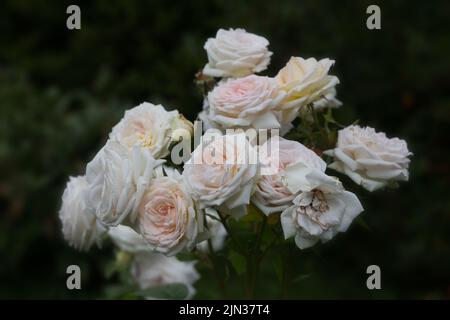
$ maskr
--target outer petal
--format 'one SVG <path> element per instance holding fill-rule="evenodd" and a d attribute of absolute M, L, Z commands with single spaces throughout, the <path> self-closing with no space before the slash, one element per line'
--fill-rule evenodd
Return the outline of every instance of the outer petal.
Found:
<path fill-rule="evenodd" d="M 281 213 L 280 219 L 285 239 L 287 239 L 295 236 L 297 232 L 297 230 L 295 226 L 295 223 L 292 218 L 292 212 L 294 209 L 292 206 Z"/>
<path fill-rule="evenodd" d="M 298 233 L 295 237 L 295 242 L 297 246 L 301 249 L 305 249 L 309 248 L 313 246 L 317 243 L 319 239 L 318 238 L 308 237 L 302 236 L 302 235 Z"/>
<path fill-rule="evenodd" d="M 345 211 L 340 225 L 338 229 L 339 232 L 345 232 L 348 228 L 353 220 L 364 210 L 359 200 L 355 194 L 348 191 L 345 191 L 336 196 L 345 203 Z"/>

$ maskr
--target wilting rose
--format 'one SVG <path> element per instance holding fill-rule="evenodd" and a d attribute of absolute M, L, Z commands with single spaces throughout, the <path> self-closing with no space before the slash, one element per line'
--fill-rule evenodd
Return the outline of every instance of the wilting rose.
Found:
<path fill-rule="evenodd" d="M 185 248 L 191 250 L 196 244 L 198 234 L 203 231 L 203 217 L 200 210 L 196 210 L 194 203 L 179 174 L 173 173 L 171 176 L 161 177 L 154 179 L 142 199 L 139 209 L 139 230 L 143 237 L 154 250 L 169 255 L 175 255 Z"/>
<path fill-rule="evenodd" d="M 85 194 L 87 187 L 86 177 L 82 176 L 70 177 L 62 197 L 62 205 L 59 213 L 59 217 L 62 223 L 62 230 L 64 237 L 69 243 L 73 247 L 80 250 L 87 250 L 96 242 L 100 242 L 100 236 L 103 231 L 103 228 L 97 224 L 95 215 L 87 209 Z"/>
<path fill-rule="evenodd" d="M 135 146 L 130 150 L 116 142 L 109 140 L 104 147 L 100 150 L 92 161 L 87 165 L 86 174 L 86 178 L 88 185 L 86 194 L 87 196 L 87 206 L 96 216 L 101 223 L 108 226 L 116 226 L 129 217 L 133 222 L 137 213 L 137 209 L 144 192 L 152 180 L 154 168 L 161 164 L 163 160 L 155 160 L 148 149 Z"/>
<path fill-rule="evenodd" d="M 172 141 L 172 137 L 175 130 L 182 129 L 192 134 L 193 127 L 191 122 L 187 120 L 175 110 L 173 111 L 166 111 L 163 106 L 144 102 L 138 106 L 126 111 L 124 116 L 120 121 L 113 129 L 110 135 L 110 139 L 116 141 L 122 145 L 131 148 L 136 145 L 150 150 L 152 156 L 156 159 L 166 157 L 169 153 L 169 147 Z"/>
<path fill-rule="evenodd" d="M 217 85 L 207 96 L 207 103 L 209 108 L 206 110 L 208 118 L 207 122 L 211 121 L 216 124 L 211 127 L 230 128 L 242 128 L 269 129 L 281 127 L 273 110 L 279 102 L 278 96 L 277 85 L 273 78 L 251 75 L 241 78 L 224 80 Z"/>
<path fill-rule="evenodd" d="M 246 214 L 246 206 L 249 202 L 257 172 L 258 167 L 256 150 L 248 142 L 245 134 L 234 134 L 230 135 L 217 136 L 211 139 L 207 142 L 203 141 L 193 152 L 190 159 L 185 165 L 183 173 L 183 177 L 193 198 L 198 202 L 201 208 L 216 206 L 220 206 L 222 212 L 226 212 L 238 218 Z"/>
<path fill-rule="evenodd" d="M 329 167 L 347 175 L 356 183 L 368 190 L 373 191 L 386 185 L 391 181 L 407 181 L 409 177 L 408 168 L 410 161 L 408 157 L 412 154 L 409 150 L 405 141 L 397 138 L 387 138 L 385 134 L 381 132 L 377 133 L 373 128 L 353 125 L 339 131 L 337 144 L 335 149 L 327 151 L 324 153 L 334 157 L 334 162 Z"/>
<path fill-rule="evenodd" d="M 292 204 L 292 200 L 297 196 L 288 189 L 285 181 L 286 177 L 286 173 L 285 169 L 289 166 L 301 161 L 306 165 L 324 172 L 326 168 L 326 163 L 314 152 L 296 141 L 291 141 L 277 136 L 271 138 L 259 148 L 259 153 L 261 166 L 265 166 L 272 167 L 273 174 L 267 175 L 262 174 L 256 184 L 255 192 L 252 197 L 252 201 L 261 211 L 267 215 L 282 211 Z"/>
<path fill-rule="evenodd" d="M 180 261 L 174 257 L 169 257 L 156 253 L 138 253 L 135 257 L 131 267 L 131 274 L 134 280 L 142 290 L 171 284 L 180 283 L 186 285 L 188 289 L 188 295 L 185 299 L 189 299 L 194 296 L 196 291 L 193 284 L 201 277 L 195 269 L 195 262 L 189 261 L 190 262 Z M 148 296 L 147 299 L 154 299 L 155 297 Z"/>
<path fill-rule="evenodd" d="M 219 29 L 215 38 L 209 38 L 204 46 L 208 56 L 208 62 L 203 70 L 203 74 L 214 77 L 240 77 L 265 70 L 270 62 L 270 57 L 272 54 L 268 49 L 269 42 L 263 37 L 247 32 L 243 29 L 228 29 L 230 30 Z"/>
<path fill-rule="evenodd" d="M 278 83 L 280 92 L 286 96 L 280 106 L 283 111 L 281 119 L 281 123 L 290 123 L 297 117 L 299 108 L 307 105 L 311 103 L 316 103 L 325 97 L 332 98 L 334 88 L 339 82 L 337 77 L 328 74 L 329 70 L 335 61 L 328 59 L 323 59 L 318 61 L 313 58 L 305 59 L 298 57 L 292 57 L 285 67 L 281 69 L 275 78 Z"/>
<path fill-rule="evenodd" d="M 300 192 L 293 201 L 293 205 L 284 210 L 281 215 L 281 222 L 285 238 L 295 237 L 295 243 L 301 249 L 309 248 L 319 241 L 325 242 L 334 237 L 337 233 L 346 231 L 355 217 L 359 215 L 363 210 L 362 206 L 355 194 L 344 190 L 341 183 L 335 178 L 328 176 L 324 173 L 314 168 L 310 168 L 299 162 L 295 166 L 287 170 L 288 189 L 293 193 Z M 298 175 L 291 175 L 295 170 Z"/>

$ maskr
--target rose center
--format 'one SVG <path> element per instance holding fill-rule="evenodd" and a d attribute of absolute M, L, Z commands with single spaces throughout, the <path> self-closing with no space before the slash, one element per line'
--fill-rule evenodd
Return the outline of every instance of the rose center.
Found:
<path fill-rule="evenodd" d="M 308 205 L 302 205 L 298 207 L 297 212 L 299 214 L 308 216 L 311 220 L 320 225 L 323 229 L 327 229 L 329 226 L 321 222 L 320 218 L 323 213 L 329 210 L 329 206 L 324 195 L 322 191 L 318 190 L 314 190 L 309 193 L 310 201 Z"/>

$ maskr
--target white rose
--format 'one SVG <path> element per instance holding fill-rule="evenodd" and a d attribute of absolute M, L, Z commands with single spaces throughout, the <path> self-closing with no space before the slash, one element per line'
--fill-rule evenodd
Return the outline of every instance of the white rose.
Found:
<path fill-rule="evenodd" d="M 207 231 L 209 238 L 208 238 L 211 243 L 212 248 L 215 252 L 221 250 L 224 246 L 225 239 L 227 235 L 227 231 L 220 220 L 219 215 L 217 211 L 211 208 L 205 208 L 206 220 L 206 225 Z M 197 244 L 197 249 L 203 252 L 209 252 L 209 248 L 208 239 Z"/>
<path fill-rule="evenodd" d="M 110 134 L 110 139 L 118 142 L 122 145 L 131 148 L 137 145 L 149 149 L 153 157 L 157 159 L 166 157 L 169 153 L 169 147 L 172 141 L 172 137 L 175 130 L 182 129 L 192 133 L 192 124 L 176 111 L 166 111 L 163 106 L 145 102 L 135 107 L 126 111 L 124 116 L 112 130 Z"/>
<path fill-rule="evenodd" d="M 200 277 L 194 266 L 196 262 L 190 262 L 180 261 L 174 257 L 167 257 L 161 254 L 155 253 L 138 253 L 135 257 L 131 267 L 131 275 L 141 289 L 145 289 L 178 283 L 181 283 L 187 286 L 188 290 L 188 295 L 185 299 L 189 299 L 194 296 L 196 291 L 193 285 Z M 154 297 L 147 297 L 148 299 L 152 299 Z"/>
<path fill-rule="evenodd" d="M 153 250 L 144 239 L 144 238 L 129 226 L 121 225 L 117 225 L 119 226 L 109 228 L 108 233 L 109 236 L 117 247 L 124 251 L 132 253 L 153 251 Z"/>
<path fill-rule="evenodd" d="M 269 139 L 266 143 L 259 147 L 259 153 L 261 165 L 261 172 L 263 172 L 263 166 L 271 167 L 273 174 L 267 175 L 261 175 L 256 185 L 255 191 L 252 197 L 252 201 L 261 211 L 267 215 L 282 211 L 292 204 L 292 200 L 295 198 L 295 194 L 288 189 L 285 180 L 286 168 L 300 161 L 310 167 L 324 172 L 326 168 L 326 163 L 314 152 L 296 141 L 291 141 L 277 136 Z M 276 139 L 279 141 L 274 141 Z"/>
<path fill-rule="evenodd" d="M 280 106 L 283 111 L 281 121 L 284 123 L 290 123 L 297 117 L 299 108 L 318 101 L 328 96 L 329 100 L 333 98 L 334 87 L 339 83 L 338 77 L 327 74 L 329 70 L 335 61 L 328 59 L 323 59 L 318 61 L 313 58 L 305 59 L 298 57 L 292 57 L 285 67 L 281 69 L 275 78 L 278 83 L 280 91 L 286 96 Z"/>
<path fill-rule="evenodd" d="M 256 151 L 248 142 L 245 134 L 235 134 L 231 135 L 216 136 L 208 141 L 203 141 L 193 152 L 190 159 L 184 166 L 183 176 L 192 196 L 199 204 L 201 208 L 216 206 L 220 206 L 220 210 L 237 218 L 246 214 L 246 206 L 249 202 L 258 168 Z"/>
<path fill-rule="evenodd" d="M 339 131 L 337 144 L 335 149 L 327 151 L 324 153 L 334 157 L 334 162 L 329 167 L 347 175 L 356 183 L 368 190 L 373 191 L 387 185 L 389 181 L 407 181 L 409 177 L 408 168 L 410 161 L 408 157 L 412 154 L 409 150 L 405 141 L 397 138 L 387 138 L 384 132 L 377 133 L 373 128 L 353 125 Z"/>
<path fill-rule="evenodd" d="M 214 77 L 240 77 L 265 70 L 270 62 L 270 56 L 273 54 L 267 48 L 269 44 L 268 40 L 263 37 L 247 32 L 243 29 L 228 29 L 230 30 L 219 29 L 215 38 L 209 38 L 203 47 L 207 52 L 208 58 L 208 62 L 203 70 L 203 74 Z"/>
<path fill-rule="evenodd" d="M 288 187 L 293 193 L 298 192 L 302 192 L 293 200 L 293 205 L 284 210 L 281 215 L 281 222 L 285 238 L 295 237 L 295 243 L 301 249 L 309 248 L 319 241 L 325 242 L 334 237 L 337 233 L 346 231 L 355 217 L 359 215 L 363 210 L 362 206 L 355 194 L 344 190 L 341 183 L 335 178 L 328 176 L 319 170 L 313 168 L 309 168 L 300 162 L 287 169 L 286 175 L 288 182 Z"/>
<path fill-rule="evenodd" d="M 148 149 L 135 146 L 130 150 L 116 142 L 109 140 L 88 165 L 86 171 L 86 179 L 88 184 L 87 195 L 87 202 L 89 209 L 93 211 L 100 222 L 108 226 L 115 226 L 119 224 L 130 215 L 130 220 L 134 222 L 138 206 L 145 190 L 151 182 L 154 168 L 161 164 L 163 160 L 155 160 L 151 155 Z"/>
<path fill-rule="evenodd" d="M 103 230 L 96 222 L 96 218 L 94 214 L 87 209 L 85 195 L 87 187 L 86 177 L 82 176 L 77 177 L 71 177 L 67 184 L 62 197 L 62 205 L 59 213 L 59 217 L 62 223 L 62 230 L 64 237 L 69 243 L 72 246 L 80 250 L 88 250 L 93 244 L 95 242 L 99 243 L 101 234 Z"/>
<path fill-rule="evenodd" d="M 241 78 L 224 80 L 217 85 L 213 90 L 208 93 L 207 100 L 209 108 L 206 110 L 209 120 L 218 125 L 212 125 L 212 127 L 231 128 L 237 128 L 235 127 L 262 129 L 281 128 L 273 109 L 279 103 L 277 85 L 273 78 L 251 75 Z"/>
<path fill-rule="evenodd" d="M 155 178 L 150 185 L 142 199 L 139 208 L 139 230 L 143 237 L 154 250 L 167 255 L 174 255 L 186 248 L 190 251 L 196 244 L 198 236 L 203 230 L 203 217 L 200 210 L 196 210 L 193 200 L 188 192 L 180 175 L 173 172 L 171 176 Z"/>

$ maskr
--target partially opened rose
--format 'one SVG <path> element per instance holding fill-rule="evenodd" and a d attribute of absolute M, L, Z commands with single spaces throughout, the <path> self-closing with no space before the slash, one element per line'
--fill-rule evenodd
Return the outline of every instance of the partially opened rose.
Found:
<path fill-rule="evenodd" d="M 160 160 L 155 160 L 148 149 L 135 146 L 130 150 L 117 142 L 109 140 L 106 144 L 97 154 L 91 162 L 87 165 L 86 174 L 87 187 L 86 196 L 87 205 L 101 223 L 108 226 L 115 226 L 120 224 L 128 217 L 134 222 L 137 213 L 137 209 L 144 192 L 152 180 L 154 169 L 164 161 Z"/>
<path fill-rule="evenodd" d="M 143 237 L 154 250 L 167 255 L 174 255 L 185 249 L 192 250 L 196 244 L 199 233 L 203 231 L 203 216 L 201 211 L 196 209 L 194 202 L 179 174 L 172 172 L 170 176 L 160 177 L 153 179 L 142 199 L 139 208 L 139 215 L 138 228 Z"/>
<path fill-rule="evenodd" d="M 299 108 L 318 101 L 328 96 L 331 100 L 334 88 L 339 82 L 337 77 L 328 74 L 329 70 L 335 61 L 328 59 L 323 59 L 318 61 L 314 58 L 305 59 L 298 57 L 292 57 L 285 67 L 281 69 L 275 78 L 278 83 L 280 91 L 286 96 L 281 105 L 283 111 L 281 121 L 284 123 L 290 123 L 296 118 Z"/>
<path fill-rule="evenodd" d="M 228 128 L 246 128 L 265 129 L 280 128 L 280 125 L 275 114 L 275 108 L 279 102 L 278 96 L 277 85 L 273 78 L 251 75 L 242 78 L 234 79 L 230 79 L 220 82 L 213 90 L 208 93 L 207 102 L 209 109 L 206 110 L 209 120 L 217 124 L 215 127 Z"/>
<path fill-rule="evenodd" d="M 127 148 L 131 148 L 136 145 L 148 149 L 153 157 L 157 159 L 166 157 L 169 153 L 169 147 L 172 141 L 173 132 L 178 129 L 183 129 L 191 133 L 193 128 L 191 123 L 179 114 L 177 110 L 171 111 L 166 111 L 164 107 L 160 105 L 155 105 L 145 102 L 135 107 L 126 111 L 124 116 L 121 120 L 112 130 L 110 134 L 110 139 L 119 143 Z"/>
<path fill-rule="evenodd" d="M 324 152 L 334 157 L 334 162 L 329 167 L 347 175 L 356 183 L 368 190 L 373 191 L 386 185 L 391 181 L 407 181 L 409 177 L 408 168 L 410 162 L 409 157 L 412 153 L 408 149 L 407 145 L 405 141 L 397 138 L 389 138 L 382 132 L 377 133 L 373 128 L 353 125 L 339 131 L 337 144 L 335 149 Z"/>
<path fill-rule="evenodd" d="M 292 141 L 276 136 L 268 140 L 266 143 L 259 147 L 259 154 L 261 166 L 273 166 L 273 174 L 266 175 L 262 174 L 256 184 L 255 192 L 252 197 L 252 201 L 261 211 L 267 215 L 282 211 L 292 204 L 292 200 L 295 198 L 295 194 L 288 189 L 286 183 L 286 168 L 300 161 L 309 166 L 324 172 L 326 168 L 326 163 L 314 152 L 296 141 Z"/>
<path fill-rule="evenodd" d="M 185 165 L 183 173 L 183 177 L 187 185 L 192 196 L 199 204 L 203 208 L 214 206 L 220 206 L 221 210 L 238 218 L 246 214 L 246 206 L 249 202 L 257 172 L 258 166 L 256 149 L 250 145 L 244 133 L 228 135 L 216 136 L 209 141 L 201 143 L 193 152 L 191 158 Z"/>
<path fill-rule="evenodd" d="M 189 261 L 190 262 L 181 261 L 174 257 L 169 257 L 156 253 L 138 253 L 135 257 L 131 267 L 131 274 L 134 280 L 141 289 L 147 289 L 172 284 L 178 284 L 180 283 L 186 285 L 188 289 L 188 295 L 185 299 L 189 299 L 193 297 L 196 291 L 193 285 L 200 277 L 195 268 L 195 262 Z M 159 297 L 154 297 L 148 296 L 147 299 L 153 299 Z"/>
<path fill-rule="evenodd" d="M 88 250 L 95 242 L 100 243 L 100 236 L 104 230 L 101 226 L 97 224 L 96 217 L 87 207 L 85 193 L 88 187 L 85 176 L 79 176 L 77 177 L 71 177 L 67 184 L 62 197 L 62 204 L 59 215 L 62 225 L 62 231 L 65 239 L 75 248 L 81 250 Z"/>
<path fill-rule="evenodd" d="M 309 167 L 300 162 L 286 169 L 286 179 L 289 190 L 294 193 L 300 192 L 293 201 L 293 205 L 284 210 L 281 215 L 281 222 L 285 238 L 295 237 L 295 243 L 301 249 L 305 249 L 311 247 L 319 241 L 325 242 L 334 237 L 337 233 L 346 231 L 355 217 L 359 215 L 363 210 L 362 206 L 356 195 L 345 190 L 337 178 L 331 177 L 317 169 Z"/>
<path fill-rule="evenodd" d="M 203 70 L 203 74 L 214 77 L 240 77 L 265 70 L 270 62 L 270 57 L 272 54 L 268 49 L 269 42 L 263 37 L 247 32 L 243 29 L 228 29 L 230 30 L 219 29 L 215 38 L 209 38 L 204 46 L 208 56 L 208 62 Z"/>

